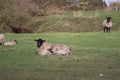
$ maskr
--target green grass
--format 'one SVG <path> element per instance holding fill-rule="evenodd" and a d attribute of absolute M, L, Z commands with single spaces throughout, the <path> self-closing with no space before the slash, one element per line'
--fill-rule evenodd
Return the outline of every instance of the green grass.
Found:
<path fill-rule="evenodd" d="M 0 46 L 0 80 L 119 80 L 120 78 L 120 41 L 120 36 L 119 32 L 113 32 L 113 31 L 110 33 L 97 32 L 93 33 L 49 33 L 29 34 L 12 34 L 5 33 L 6 39 L 6 41 L 10 41 L 14 39 L 18 39 L 18 43 L 17 46 L 12 46 L 14 47 L 8 46 Z M 57 56 L 52 55 L 46 56 L 37 56 L 35 53 L 37 49 L 36 46 L 36 41 L 35 43 L 33 39 L 41 38 L 46 40 L 47 42 L 54 43 L 58 43 L 65 44 L 71 47 L 72 51 L 72 55 L 68 56 Z M 103 76 L 99 76 L 99 74 L 103 74 Z"/>
<path fill-rule="evenodd" d="M 32 28 L 33 32 L 97 32 L 102 30 L 102 24 L 104 19 L 108 16 L 112 17 L 112 19 L 113 25 L 112 30 L 117 31 L 119 31 L 120 29 L 120 22 L 118 17 L 120 17 L 120 11 L 67 11 L 60 14 L 56 14 L 42 17 L 34 17 L 32 18 L 32 22 L 28 23 L 27 24 L 28 28 Z"/>

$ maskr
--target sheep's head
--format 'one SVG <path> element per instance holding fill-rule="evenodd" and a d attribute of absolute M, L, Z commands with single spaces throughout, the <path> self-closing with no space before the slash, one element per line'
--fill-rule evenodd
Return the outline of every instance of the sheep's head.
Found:
<path fill-rule="evenodd" d="M 38 39 L 33 41 L 37 41 L 37 46 L 38 48 L 42 46 L 42 45 L 45 41 L 46 40 Z"/>
<path fill-rule="evenodd" d="M 110 17 L 106 17 L 108 23 L 109 22 L 110 22 L 112 18 Z"/>
<path fill-rule="evenodd" d="M 17 43 L 19 42 L 16 40 L 12 40 Z"/>
<path fill-rule="evenodd" d="M 0 41 L 0 46 L 5 44 L 4 43 L 3 41 Z"/>

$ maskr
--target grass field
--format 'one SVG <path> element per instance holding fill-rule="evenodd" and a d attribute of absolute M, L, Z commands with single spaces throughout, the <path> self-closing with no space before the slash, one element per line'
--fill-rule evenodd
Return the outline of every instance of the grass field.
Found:
<path fill-rule="evenodd" d="M 120 15 L 120 11 L 68 11 L 64 12 L 60 14 L 56 14 L 43 17 L 33 17 L 31 22 L 29 22 L 24 26 L 27 27 L 30 29 L 32 29 L 33 32 L 39 32 L 37 33 L 42 32 L 97 32 L 102 30 L 102 24 L 104 19 L 108 16 L 112 17 L 112 19 L 113 25 L 112 30 L 116 31 L 120 31 L 120 21 L 119 19 Z"/>
<path fill-rule="evenodd" d="M 113 32 L 109 33 L 97 32 L 92 33 L 88 32 L 90 33 L 53 33 L 25 34 L 19 34 L 5 33 L 6 39 L 6 41 L 10 41 L 14 39 L 18 39 L 18 45 L 13 47 L 9 46 L 0 46 L 0 80 L 119 80 L 120 78 L 120 32 Z M 46 40 L 47 42 L 54 43 L 58 43 L 65 44 L 71 47 L 72 51 L 72 55 L 68 56 L 55 56 L 51 55 L 47 56 L 37 56 L 35 53 L 37 49 L 36 46 L 36 41 L 35 43 L 33 39 L 41 38 Z"/>

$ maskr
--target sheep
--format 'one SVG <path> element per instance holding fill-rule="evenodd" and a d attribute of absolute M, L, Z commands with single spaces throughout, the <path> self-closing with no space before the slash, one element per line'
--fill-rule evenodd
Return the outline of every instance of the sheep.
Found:
<path fill-rule="evenodd" d="M 3 45 L 5 40 L 5 36 L 2 34 L 0 34 L 0 45 Z"/>
<path fill-rule="evenodd" d="M 106 17 L 106 18 L 103 22 L 104 33 L 105 32 L 107 32 L 105 31 L 110 32 L 110 28 L 112 27 L 112 23 L 111 19 L 113 18 L 110 17 Z"/>
<path fill-rule="evenodd" d="M 38 39 L 34 41 L 37 41 L 38 55 L 47 55 L 48 54 L 57 55 L 55 54 L 60 55 L 70 55 L 71 53 L 71 51 L 69 47 L 65 45 L 61 44 L 56 44 L 46 43 L 45 40 L 40 39 Z"/>
<path fill-rule="evenodd" d="M 52 49 L 51 50 L 52 54 L 65 55 L 70 55 L 71 54 L 71 50 L 68 46 L 61 44 L 52 44 L 52 48 L 51 46 Z"/>
<path fill-rule="evenodd" d="M 10 42 L 5 42 L 4 45 L 7 46 L 15 46 L 17 44 L 17 40 L 14 40 Z"/>

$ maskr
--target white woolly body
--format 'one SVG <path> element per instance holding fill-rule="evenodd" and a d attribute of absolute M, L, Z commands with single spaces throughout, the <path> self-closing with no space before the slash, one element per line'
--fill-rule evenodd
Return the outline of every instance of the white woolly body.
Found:
<path fill-rule="evenodd" d="M 112 27 L 112 21 L 108 22 L 106 21 L 108 20 L 104 20 L 103 23 L 103 27 Z"/>
<path fill-rule="evenodd" d="M 69 47 L 65 45 L 61 44 L 52 44 L 44 42 L 40 48 L 38 48 L 38 54 L 41 55 L 53 54 L 64 55 L 69 55 L 71 52 Z"/>
<path fill-rule="evenodd" d="M 13 42 L 8 42 L 4 43 L 4 45 L 9 46 L 13 46 L 17 44 L 15 41 L 11 41 Z"/>

